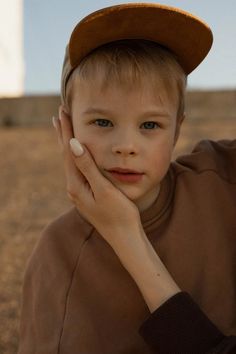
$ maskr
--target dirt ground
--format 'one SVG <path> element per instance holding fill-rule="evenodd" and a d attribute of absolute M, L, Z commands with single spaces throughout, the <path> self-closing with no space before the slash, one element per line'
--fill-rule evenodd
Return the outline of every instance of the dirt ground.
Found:
<path fill-rule="evenodd" d="M 18 331 L 21 301 L 21 295 L 24 270 L 28 259 L 43 227 L 71 205 L 66 196 L 62 158 L 57 146 L 57 140 L 52 127 L 38 128 L 12 128 L 0 128 L 0 181 L 1 185 L 0 194 L 0 220 L 1 224 L 0 243 L 0 323 L 0 354 L 12 354 L 17 352 L 18 340 Z M 236 138 L 236 122 L 224 119 L 216 122 L 212 120 L 207 121 L 186 121 L 183 127 L 182 134 L 174 156 L 190 151 L 198 140 L 208 138 L 216 140 L 223 138 Z"/>

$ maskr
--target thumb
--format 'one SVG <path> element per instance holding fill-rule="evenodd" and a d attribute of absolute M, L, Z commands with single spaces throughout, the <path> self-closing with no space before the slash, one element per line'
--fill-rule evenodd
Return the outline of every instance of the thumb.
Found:
<path fill-rule="evenodd" d="M 84 176 L 87 180 L 90 185 L 91 189 L 95 192 L 98 185 L 100 190 L 103 185 L 104 189 L 110 182 L 102 175 L 90 153 L 86 147 L 81 145 L 77 139 L 73 138 L 70 140 L 70 144 L 71 150 L 75 156 L 74 159 L 76 166 L 79 170 Z"/>

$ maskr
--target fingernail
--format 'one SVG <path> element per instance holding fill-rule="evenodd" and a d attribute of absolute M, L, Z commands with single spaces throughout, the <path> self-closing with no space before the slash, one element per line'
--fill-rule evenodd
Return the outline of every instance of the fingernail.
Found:
<path fill-rule="evenodd" d="M 84 151 L 81 145 L 77 139 L 73 138 L 70 141 L 70 145 L 71 149 L 74 154 L 74 155 L 79 156 L 81 156 L 82 155 Z"/>
<path fill-rule="evenodd" d="M 53 115 L 52 120 L 53 125 L 56 129 L 57 126 L 56 123 L 56 119 Z"/>

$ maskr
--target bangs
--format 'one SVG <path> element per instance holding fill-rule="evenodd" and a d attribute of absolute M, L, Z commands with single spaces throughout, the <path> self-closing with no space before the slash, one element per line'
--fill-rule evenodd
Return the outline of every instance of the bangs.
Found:
<path fill-rule="evenodd" d="M 183 103 L 184 99 L 184 93 L 186 85 L 186 76 L 182 68 L 173 55 L 168 50 L 153 42 L 144 40 L 122 40 L 106 44 L 96 49 L 87 56 L 74 71 L 69 81 L 67 90 L 68 102 L 70 106 L 73 94 L 73 82 L 84 81 L 94 84 L 95 79 L 102 93 L 114 85 L 121 87 L 124 90 L 130 91 L 137 87 L 149 85 L 152 90 L 154 95 L 160 95 L 164 87 L 164 92 L 168 99 L 173 100 L 178 104 L 178 111 L 182 111 L 184 107 Z"/>

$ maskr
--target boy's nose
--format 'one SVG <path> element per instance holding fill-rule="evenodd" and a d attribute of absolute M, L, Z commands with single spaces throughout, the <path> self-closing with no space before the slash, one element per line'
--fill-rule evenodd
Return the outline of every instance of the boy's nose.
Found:
<path fill-rule="evenodd" d="M 138 152 L 137 147 L 136 147 L 130 142 L 126 143 L 123 143 L 117 144 L 112 147 L 112 152 L 115 154 L 117 154 L 125 156 L 136 155 Z"/>

